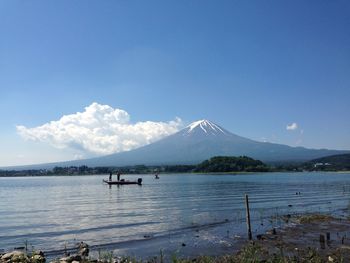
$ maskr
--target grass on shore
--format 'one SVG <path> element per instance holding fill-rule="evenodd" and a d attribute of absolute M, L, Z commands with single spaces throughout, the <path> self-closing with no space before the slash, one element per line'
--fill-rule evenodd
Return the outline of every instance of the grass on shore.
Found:
<path fill-rule="evenodd" d="M 329 215 L 321 214 L 312 214 L 310 215 L 304 215 L 297 218 L 297 220 L 300 224 L 304 224 L 316 222 L 325 222 L 333 219 L 335 218 Z"/>
<path fill-rule="evenodd" d="M 260 245 L 253 242 L 251 242 L 235 255 L 227 255 L 215 257 L 207 256 L 202 256 L 192 259 L 183 259 L 173 256 L 169 259 L 165 260 L 161 252 L 160 257 L 156 257 L 146 260 L 138 260 L 134 258 L 127 257 L 116 259 L 109 258 L 109 260 L 103 259 L 98 262 L 109 263 L 163 263 L 167 262 L 178 263 L 249 263 L 317 263 L 330 262 L 339 263 L 343 263 L 344 261 L 341 255 L 334 255 L 330 256 L 326 259 L 319 254 L 316 249 L 308 248 L 310 247 L 298 251 L 296 255 L 284 255 L 283 249 L 280 247 L 280 253 L 270 253 L 267 249 Z"/>

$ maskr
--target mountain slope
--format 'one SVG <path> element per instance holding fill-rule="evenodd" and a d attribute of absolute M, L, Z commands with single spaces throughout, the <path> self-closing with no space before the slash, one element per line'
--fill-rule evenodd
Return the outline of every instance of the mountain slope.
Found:
<path fill-rule="evenodd" d="M 318 150 L 299 147 L 292 147 L 285 145 L 270 143 L 259 142 L 236 135 L 213 123 L 207 120 L 201 120 L 193 123 L 182 130 L 176 133 L 151 144 L 129 151 L 91 159 L 73 161 L 31 166 L 31 168 L 50 168 L 56 166 L 75 166 L 86 165 L 91 167 L 100 166 L 122 166 L 143 164 L 148 165 L 177 164 L 197 164 L 214 156 L 236 156 L 245 155 L 266 162 L 301 162 L 329 155 L 340 154 L 350 152 L 348 151 L 342 151 L 322 149 Z"/>
<path fill-rule="evenodd" d="M 341 154 L 337 155 L 333 155 L 320 158 L 316 159 L 314 159 L 305 163 L 305 166 L 310 166 L 315 169 L 328 170 L 350 170 L 350 154 Z"/>

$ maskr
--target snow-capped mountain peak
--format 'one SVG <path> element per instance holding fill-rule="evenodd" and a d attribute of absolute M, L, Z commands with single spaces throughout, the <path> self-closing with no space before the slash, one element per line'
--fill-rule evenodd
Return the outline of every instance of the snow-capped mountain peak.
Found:
<path fill-rule="evenodd" d="M 222 134 L 226 134 L 226 132 L 220 127 L 214 123 L 208 120 L 204 120 L 195 121 L 186 127 L 187 129 L 187 133 L 191 133 L 197 130 L 201 130 L 203 132 L 207 134 L 215 134 L 213 135 L 220 133 Z"/>

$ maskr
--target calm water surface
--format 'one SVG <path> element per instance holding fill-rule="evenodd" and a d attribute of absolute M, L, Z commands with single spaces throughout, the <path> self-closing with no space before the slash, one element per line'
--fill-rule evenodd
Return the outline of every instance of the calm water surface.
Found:
<path fill-rule="evenodd" d="M 120 249 L 124 254 L 144 255 L 134 248 L 147 246 L 148 253 L 159 250 L 159 245 L 174 249 L 182 239 L 192 245 L 192 254 L 195 247 L 210 247 L 221 246 L 228 247 L 235 241 L 234 236 L 245 234 L 244 209 L 244 194 L 249 193 L 254 233 L 281 223 L 274 219 L 279 215 L 312 212 L 334 213 L 340 215 L 346 213 L 350 204 L 350 173 L 266 173 L 264 174 L 220 175 L 192 175 L 186 174 L 160 175 L 160 179 L 156 181 L 152 175 L 122 176 L 126 179 L 136 180 L 139 176 L 143 178 L 143 185 L 115 186 L 110 187 L 102 183 L 102 179 L 108 176 L 87 176 L 65 177 L 54 176 L 46 177 L 11 178 L 0 178 L 0 249 L 8 250 L 23 245 L 26 241 L 35 247 L 47 251 L 55 251 L 78 241 L 84 241 L 96 248 Z M 146 245 L 144 239 L 151 240 Z"/>

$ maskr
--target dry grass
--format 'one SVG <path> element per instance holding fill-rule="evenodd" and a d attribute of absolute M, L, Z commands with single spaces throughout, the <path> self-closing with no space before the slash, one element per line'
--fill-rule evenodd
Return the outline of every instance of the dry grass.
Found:
<path fill-rule="evenodd" d="M 311 215 L 307 215 L 301 216 L 297 218 L 297 221 L 302 224 L 318 222 L 324 222 L 329 221 L 335 218 L 332 217 L 332 216 L 320 214 L 313 214 Z"/>

